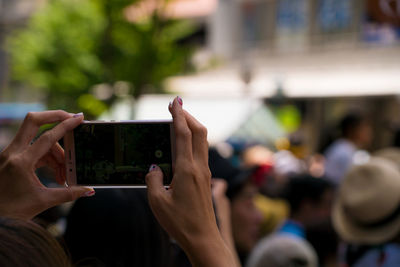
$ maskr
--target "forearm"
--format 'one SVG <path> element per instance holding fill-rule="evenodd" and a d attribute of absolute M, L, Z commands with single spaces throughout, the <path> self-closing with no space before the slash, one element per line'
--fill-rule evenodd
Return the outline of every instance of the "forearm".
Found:
<path fill-rule="evenodd" d="M 193 237 L 182 245 L 183 248 L 189 258 L 191 262 L 193 267 L 211 267 L 209 266 L 227 267 L 238 266 L 238 263 L 234 255 L 230 249 L 222 238 L 220 234 L 217 229 L 217 231 L 207 236 L 202 236 L 197 238 Z"/>
<path fill-rule="evenodd" d="M 234 266 L 241 266 L 241 264 L 238 256 L 236 250 L 233 237 L 231 223 L 230 218 L 230 214 L 229 210 L 230 208 L 229 206 L 227 211 L 224 215 L 220 214 L 219 219 L 219 228 L 222 238 L 231 252 L 234 259 L 236 263 Z"/>
<path fill-rule="evenodd" d="M 225 227 L 220 229 L 222 237 L 227 246 L 231 252 L 234 259 L 236 263 L 236 264 L 232 266 L 236 266 L 240 267 L 241 265 L 235 246 L 232 233 L 230 222 L 229 223 L 225 225 Z"/>
<path fill-rule="evenodd" d="M 229 248 L 230 248 L 233 252 L 235 248 L 234 243 L 232 231 L 230 219 L 230 214 L 228 213 L 227 212 L 226 216 L 219 216 L 219 229 L 222 237 L 225 242 Z"/>

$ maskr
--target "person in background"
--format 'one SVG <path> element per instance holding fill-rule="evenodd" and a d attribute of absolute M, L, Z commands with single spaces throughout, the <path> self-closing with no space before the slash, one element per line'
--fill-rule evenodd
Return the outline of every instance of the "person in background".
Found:
<path fill-rule="evenodd" d="M 228 187 L 226 180 L 213 178 L 212 181 L 212 192 L 218 226 L 222 236 L 224 240 L 228 246 L 233 252 L 236 262 L 236 266 L 241 266 L 240 260 L 238 254 L 236 253 L 235 242 L 233 237 L 231 215 L 231 204 L 226 194 Z"/>
<path fill-rule="evenodd" d="M 312 248 L 308 243 L 296 238 L 285 235 L 281 235 L 273 234 L 273 235 L 260 241 L 253 250 L 245 266 L 246 267 L 317 267 L 318 265 L 317 256 Z"/>
<path fill-rule="evenodd" d="M 334 189 L 334 185 L 325 179 L 315 178 L 307 174 L 298 176 L 290 177 L 285 193 L 285 197 L 289 203 L 290 209 L 290 214 L 288 219 L 272 234 L 262 239 L 255 249 L 255 254 L 250 256 L 250 260 L 253 256 L 252 262 L 256 262 L 266 258 L 261 254 L 265 253 L 267 254 L 282 247 L 281 242 L 287 242 L 284 240 L 290 238 L 296 240 L 289 245 L 294 246 L 301 246 L 302 256 L 302 266 L 315 266 L 318 262 L 318 258 L 315 250 L 307 239 L 307 231 L 329 219 L 331 212 L 331 206 L 333 201 Z M 288 257 L 280 260 L 289 264 L 292 258 L 292 254 L 288 253 L 283 255 Z M 281 265 L 284 266 L 291 266 L 289 265 Z"/>
<path fill-rule="evenodd" d="M 307 174 L 291 177 L 288 184 L 284 195 L 288 202 L 290 207 L 290 213 L 289 217 L 278 229 L 278 233 L 289 234 L 301 238 L 306 239 L 306 230 L 311 227 L 330 218 L 332 205 L 334 196 L 334 185 L 325 179 L 315 178 Z"/>
<path fill-rule="evenodd" d="M 394 267 L 400 266 L 400 173 L 398 167 L 388 160 L 383 158 L 376 157 L 371 159 L 367 164 L 353 166 L 349 171 L 339 189 L 339 193 L 334 205 L 333 212 L 333 223 L 336 230 L 344 243 L 340 250 L 340 267 Z"/>
<path fill-rule="evenodd" d="M 272 166 L 274 163 L 274 152 L 262 145 L 253 145 L 246 148 L 245 148 L 241 154 L 241 160 L 242 166 L 249 168 L 255 166 Z"/>
<path fill-rule="evenodd" d="M 32 221 L 23 220 L 4 217 L 0 217 L 0 265 L 6 267 L 55 267 L 72 267 L 70 260 L 58 241 L 47 231 Z"/>
<path fill-rule="evenodd" d="M 254 200 L 258 192 L 258 188 L 252 183 L 252 176 L 255 170 L 254 168 L 248 169 L 243 169 L 235 168 L 228 160 L 224 158 L 214 149 L 210 149 L 209 154 L 209 165 L 213 178 L 221 178 L 227 181 L 228 186 L 227 189 L 226 194 L 230 201 L 231 211 L 231 217 L 232 231 L 234 243 L 241 262 L 244 263 L 248 255 L 260 237 L 260 226 L 262 219 L 262 215 L 255 205 Z"/>
<path fill-rule="evenodd" d="M 211 175 L 208 166 L 208 154 L 207 131 L 201 124 L 182 108 L 183 102 L 178 96 L 168 107 L 172 115 L 176 139 L 176 152 L 175 171 L 171 186 L 168 191 L 163 184 L 163 174 L 160 168 L 154 164 L 150 166 L 149 172 L 146 177 L 149 204 L 156 218 L 168 234 L 179 243 L 188 256 L 193 266 L 236 266 L 233 254 L 223 239 L 217 226 L 212 203 L 211 188 Z M 29 114 L 12 142 L 0 155 L 0 216 L 29 220 L 42 211 L 58 204 L 77 199 L 81 196 L 93 196 L 94 189 L 81 187 L 47 188 L 40 183 L 34 171 L 39 165 L 51 165 L 57 174 L 57 179 L 60 184 L 65 183 L 65 176 L 63 170 L 64 155 L 61 147 L 57 146 L 57 142 L 67 131 L 71 130 L 82 122 L 84 116 L 80 114 L 75 116 L 63 111 L 50 111 Z M 0 239 L 0 254 L 9 253 L 16 253 L 25 247 L 13 239 Z M 34 240 L 34 245 L 40 252 L 29 257 L 38 262 L 46 257 L 56 257 L 48 252 L 46 245 L 39 240 Z M 32 141 L 41 125 L 53 122 L 61 122 L 56 126 L 40 137 L 31 145 Z M 2 258 L 0 266 L 26 266 L 24 257 L 19 257 L 21 264 L 13 265 L 10 260 L 11 256 Z M 24 244 L 29 243 L 29 237 L 25 235 L 21 237 Z M 15 245 L 16 249 L 11 252 L 6 248 Z M 51 263 L 42 267 L 61 265 Z"/>
<path fill-rule="evenodd" d="M 315 250 L 317 254 L 318 258 L 319 266 L 324 267 L 337 267 L 338 249 L 340 242 L 339 237 L 333 227 L 331 218 L 327 218 L 326 220 L 311 226 L 306 229 L 306 234 L 307 240 L 312 246 Z"/>
<path fill-rule="evenodd" d="M 172 265 L 172 245 L 168 236 L 159 224 L 152 213 L 147 200 L 147 193 L 145 189 L 97 189 L 95 198 L 84 198 L 76 200 L 67 217 L 67 224 L 64 239 L 73 261 L 80 264 L 84 263 L 91 266 L 118 266 L 167 267 Z"/>
<path fill-rule="evenodd" d="M 325 154 L 326 161 L 325 170 L 325 176 L 336 184 L 340 184 L 342 179 L 349 168 L 354 163 L 356 152 L 361 149 L 367 149 L 372 140 L 372 129 L 370 124 L 364 116 L 354 113 L 352 113 L 345 116 L 340 122 L 341 138 L 335 141 L 326 149 Z"/>
<path fill-rule="evenodd" d="M 280 181 L 276 180 L 276 175 L 274 171 L 274 164 L 275 162 L 274 153 L 266 147 L 261 145 L 253 145 L 246 148 L 242 153 L 241 157 L 243 166 L 249 168 L 256 168 L 256 169 L 253 175 L 253 180 L 259 189 L 260 193 L 256 195 L 255 200 L 256 207 L 259 209 L 262 214 L 261 235 L 262 236 L 269 234 L 275 230 L 277 226 L 281 224 L 288 216 L 289 209 L 286 201 L 278 197 L 270 197 L 278 194 L 273 191 L 281 186 Z"/>

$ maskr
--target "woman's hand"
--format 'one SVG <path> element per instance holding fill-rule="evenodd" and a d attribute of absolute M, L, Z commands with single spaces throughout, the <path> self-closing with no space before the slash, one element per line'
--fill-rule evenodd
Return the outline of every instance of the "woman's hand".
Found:
<path fill-rule="evenodd" d="M 231 252 L 223 240 L 218 230 L 212 204 L 211 189 L 211 175 L 208 166 L 208 148 L 206 128 L 202 125 L 188 113 L 182 109 L 182 100 L 178 97 L 170 104 L 169 109 L 172 115 L 176 141 L 176 157 L 173 180 L 168 191 L 163 187 L 163 174 L 158 166 L 152 165 L 146 179 L 149 202 L 155 216 L 164 228 L 180 245 L 185 251 L 194 266 L 235 266 L 235 261 Z"/>
<path fill-rule="evenodd" d="M 50 166 L 55 172 L 56 180 L 59 184 L 64 185 L 66 178 L 64 155 L 64 151 L 57 142 L 64 136 L 66 132 L 72 130 L 82 122 L 83 118 L 83 114 L 72 115 L 64 111 L 47 111 L 43 112 L 34 112 L 28 113 L 14 139 L 11 143 L 0 155 L 0 215 L 22 219 L 30 219 L 41 212 L 51 207 L 70 201 L 74 200 L 82 196 L 89 196 L 94 194 L 94 190 L 90 188 L 80 187 L 54 188 L 47 188 L 41 183 L 35 173 L 36 169 L 43 166 Z M 45 124 L 59 122 L 59 124 L 39 137 L 33 144 L 31 144 L 38 132 L 40 126 Z"/>

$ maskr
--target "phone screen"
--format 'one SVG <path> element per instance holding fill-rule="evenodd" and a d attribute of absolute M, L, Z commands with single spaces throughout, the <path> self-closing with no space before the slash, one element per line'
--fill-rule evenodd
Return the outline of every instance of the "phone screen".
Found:
<path fill-rule="evenodd" d="M 171 130 L 171 122 L 141 123 L 87 123 L 79 125 L 74 131 L 76 178 L 77 176 L 77 184 L 84 185 L 145 185 L 145 178 L 151 164 L 156 164 L 162 169 L 164 176 L 164 185 L 168 185 L 171 183 L 172 175 Z"/>

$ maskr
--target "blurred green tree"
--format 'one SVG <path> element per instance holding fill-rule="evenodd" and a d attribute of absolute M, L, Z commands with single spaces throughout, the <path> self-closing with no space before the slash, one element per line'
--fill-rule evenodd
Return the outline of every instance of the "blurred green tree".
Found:
<path fill-rule="evenodd" d="M 113 90 L 115 84 L 124 84 L 123 88 L 136 98 L 144 92 L 159 93 L 163 92 L 162 81 L 167 77 L 185 71 L 191 50 L 189 47 L 178 46 L 176 41 L 192 33 L 194 29 L 193 25 L 186 21 L 167 19 L 161 15 L 162 8 L 155 8 L 134 22 L 126 20 L 126 8 L 136 2 L 131 0 L 50 0 L 32 16 L 27 26 L 11 35 L 8 41 L 8 47 L 11 55 L 12 73 L 12 80 L 45 93 L 48 107 L 64 109 L 74 112 L 81 111 L 93 118 L 101 114 L 117 97 Z M 104 97 L 95 97 L 94 88 L 102 88 Z"/>

